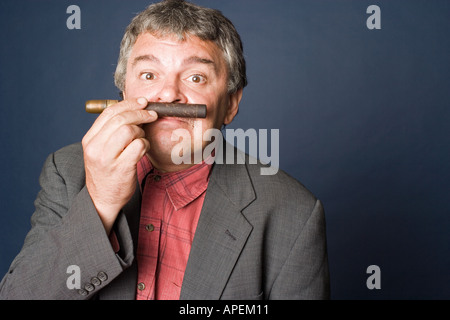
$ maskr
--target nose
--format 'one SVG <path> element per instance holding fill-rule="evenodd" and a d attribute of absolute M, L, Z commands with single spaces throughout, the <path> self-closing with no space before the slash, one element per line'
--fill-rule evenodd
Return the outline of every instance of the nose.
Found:
<path fill-rule="evenodd" d="M 183 93 L 181 88 L 182 84 L 175 75 L 170 77 L 166 77 L 162 83 L 159 91 L 156 97 L 156 102 L 173 103 L 187 103 L 187 98 Z"/>

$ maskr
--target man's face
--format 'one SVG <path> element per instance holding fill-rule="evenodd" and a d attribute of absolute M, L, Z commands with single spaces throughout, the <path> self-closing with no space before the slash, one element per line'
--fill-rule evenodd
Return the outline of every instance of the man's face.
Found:
<path fill-rule="evenodd" d="M 134 99 L 144 97 L 151 102 L 202 104 L 207 105 L 207 119 L 168 118 L 160 118 L 155 122 L 144 126 L 145 134 L 151 145 L 150 158 L 156 167 L 170 171 L 173 164 L 170 156 L 174 146 L 179 145 L 180 141 L 172 141 L 172 132 L 177 129 L 185 129 L 190 132 L 191 140 L 183 139 L 183 143 L 190 143 L 192 152 L 194 152 L 194 146 L 202 146 L 202 150 L 210 141 L 203 141 L 203 133 L 207 130 L 213 128 L 220 129 L 223 124 L 230 124 L 237 112 L 242 93 L 242 89 L 233 95 L 228 94 L 228 73 L 226 63 L 222 53 L 215 43 L 207 41 L 203 41 L 196 37 L 189 37 L 183 42 L 174 37 L 156 37 L 149 33 L 143 33 L 138 38 L 131 52 L 127 65 L 127 70 L 124 94 L 125 99 Z"/>

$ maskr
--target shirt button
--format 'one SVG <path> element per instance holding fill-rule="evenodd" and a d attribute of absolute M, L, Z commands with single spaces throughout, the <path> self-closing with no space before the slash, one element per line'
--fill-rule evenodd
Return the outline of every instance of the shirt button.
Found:
<path fill-rule="evenodd" d="M 142 282 L 137 285 L 139 286 L 137 286 L 140 291 L 143 291 L 145 288 L 145 284 Z"/>
<path fill-rule="evenodd" d="M 145 226 L 145 229 L 150 232 L 153 232 L 154 230 L 154 226 L 153 224 L 149 224 Z"/>
<path fill-rule="evenodd" d="M 161 176 L 159 175 L 155 175 L 153 178 L 155 182 L 159 182 L 161 180 Z"/>

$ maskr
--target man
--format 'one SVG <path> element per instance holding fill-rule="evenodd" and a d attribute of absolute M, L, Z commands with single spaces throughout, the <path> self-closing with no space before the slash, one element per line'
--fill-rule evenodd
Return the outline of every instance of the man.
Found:
<path fill-rule="evenodd" d="M 205 136 L 209 129 L 219 129 L 230 123 L 237 114 L 246 79 L 241 40 L 231 22 L 218 11 L 204 8 L 182 1 L 164 1 L 150 6 L 133 19 L 123 38 L 115 80 L 125 99 L 110 107 L 99 116 L 80 144 L 71 145 L 50 155 L 45 164 L 40 178 L 41 190 L 35 202 L 36 210 L 32 217 L 32 227 L 19 254 L 2 280 L 0 296 L 5 299 L 323 299 L 329 298 L 329 281 L 324 216 L 321 203 L 298 182 L 281 171 L 274 175 L 260 175 L 261 164 L 216 163 L 210 161 L 173 163 L 173 149 L 180 144 L 192 153 L 206 150 L 210 142 Z M 207 104 L 207 117 L 203 119 L 159 118 L 155 112 L 143 110 L 148 102 Z M 173 140 L 172 135 L 176 129 L 186 130 L 194 139 Z M 216 149 L 207 156 L 214 158 L 221 150 Z M 248 157 L 236 151 L 236 157 Z"/>

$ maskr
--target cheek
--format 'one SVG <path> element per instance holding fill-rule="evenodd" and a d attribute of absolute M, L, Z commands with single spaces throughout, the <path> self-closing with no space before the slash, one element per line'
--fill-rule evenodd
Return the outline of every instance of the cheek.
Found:
<path fill-rule="evenodd" d="M 226 117 L 229 103 L 228 104 L 228 99 L 224 99 L 218 103 L 215 107 L 208 109 L 208 115 L 207 119 L 209 123 L 208 125 L 212 128 L 221 129 L 224 123 L 225 117 Z"/>
<path fill-rule="evenodd" d="M 132 81 L 126 81 L 124 91 L 124 97 L 128 98 L 126 99 L 131 99 L 136 98 L 138 97 L 139 93 L 136 87 L 133 83 Z"/>
<path fill-rule="evenodd" d="M 125 82 L 124 94 L 126 98 L 131 100 L 140 97 L 147 97 L 146 92 L 148 92 L 148 89 L 144 86 L 140 80 L 136 78 L 136 76 L 131 73 L 127 73 L 127 74 Z"/>

